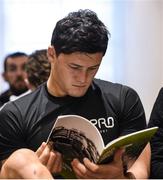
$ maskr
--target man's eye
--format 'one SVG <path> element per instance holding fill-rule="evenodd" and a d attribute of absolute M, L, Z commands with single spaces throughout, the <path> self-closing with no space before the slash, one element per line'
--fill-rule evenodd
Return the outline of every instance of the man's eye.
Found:
<path fill-rule="evenodd" d="M 96 70 L 98 68 L 96 67 L 94 68 L 90 68 L 90 70 Z"/>
<path fill-rule="evenodd" d="M 76 69 L 76 70 L 81 68 L 77 66 L 70 66 L 71 69 Z"/>
<path fill-rule="evenodd" d="M 16 69 L 16 66 L 9 66 L 7 70 L 8 71 L 16 71 L 17 67 Z"/>
<path fill-rule="evenodd" d="M 88 71 L 94 71 L 98 69 L 98 67 L 93 67 L 88 69 L 90 70 Z"/>
<path fill-rule="evenodd" d="M 23 64 L 21 68 L 24 72 L 26 68 L 26 64 Z"/>

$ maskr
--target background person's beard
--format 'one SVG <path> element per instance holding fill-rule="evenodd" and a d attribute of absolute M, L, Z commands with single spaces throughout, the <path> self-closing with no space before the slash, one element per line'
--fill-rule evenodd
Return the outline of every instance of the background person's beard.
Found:
<path fill-rule="evenodd" d="M 27 91 L 29 89 L 27 87 L 23 87 L 20 89 L 21 88 L 18 89 L 12 86 L 10 86 L 10 91 L 11 89 L 12 95 L 13 95 L 17 96 Z"/>
<path fill-rule="evenodd" d="M 21 87 L 18 87 L 20 88 L 13 86 L 15 85 L 10 85 L 10 89 L 12 93 L 12 94 L 17 96 L 27 91 L 28 89 L 25 85 Z M 25 80 L 20 76 L 18 76 L 15 83 L 20 81 L 21 82 Z"/>

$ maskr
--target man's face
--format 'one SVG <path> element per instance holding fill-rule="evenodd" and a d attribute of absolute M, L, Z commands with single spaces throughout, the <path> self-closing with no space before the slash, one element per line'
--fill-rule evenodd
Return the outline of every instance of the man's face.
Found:
<path fill-rule="evenodd" d="M 96 53 L 92 54 L 86 53 L 75 52 L 70 54 L 65 54 L 61 53 L 58 57 L 55 56 L 52 60 L 51 67 L 52 69 L 50 77 L 48 83 L 48 89 L 53 95 L 58 96 L 64 96 L 69 95 L 75 97 L 79 97 L 84 95 L 88 89 L 94 77 L 97 72 L 101 62 L 103 55 L 102 53 Z"/>
<path fill-rule="evenodd" d="M 24 79 L 25 79 L 27 75 L 25 71 L 25 65 L 27 61 L 27 57 L 25 56 L 19 56 L 21 57 L 9 58 L 7 60 L 7 68 L 3 75 L 4 75 L 5 80 L 9 83 L 10 87 L 16 91 L 20 92 L 25 90 L 26 89 L 26 85 Z"/>

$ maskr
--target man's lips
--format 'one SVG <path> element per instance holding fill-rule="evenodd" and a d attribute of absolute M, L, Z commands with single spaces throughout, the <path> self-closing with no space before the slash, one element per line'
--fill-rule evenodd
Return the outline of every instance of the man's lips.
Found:
<path fill-rule="evenodd" d="M 86 85 L 73 85 L 71 86 L 82 88 L 86 87 Z"/>
<path fill-rule="evenodd" d="M 25 84 L 24 80 L 22 81 L 16 81 L 15 84 Z"/>

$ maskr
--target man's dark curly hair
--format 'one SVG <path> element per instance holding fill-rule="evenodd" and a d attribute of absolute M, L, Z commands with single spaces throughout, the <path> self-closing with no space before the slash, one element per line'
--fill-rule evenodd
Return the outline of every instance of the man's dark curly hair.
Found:
<path fill-rule="evenodd" d="M 102 52 L 104 56 L 106 51 L 108 42 L 108 34 L 110 37 L 110 34 L 103 22 L 99 20 L 95 12 L 87 9 L 85 10 L 80 10 L 76 12 L 69 13 L 68 16 L 58 21 L 52 35 L 51 44 L 55 48 L 57 56 L 61 53 L 69 54 L 75 52 L 93 53 Z"/>
<path fill-rule="evenodd" d="M 37 50 L 30 55 L 29 54 L 28 60 L 26 64 L 26 69 L 28 80 L 33 86 L 37 87 L 44 82 L 47 81 L 48 78 L 50 74 L 50 64 L 47 57 L 47 50 L 43 49 L 44 50 Z"/>

